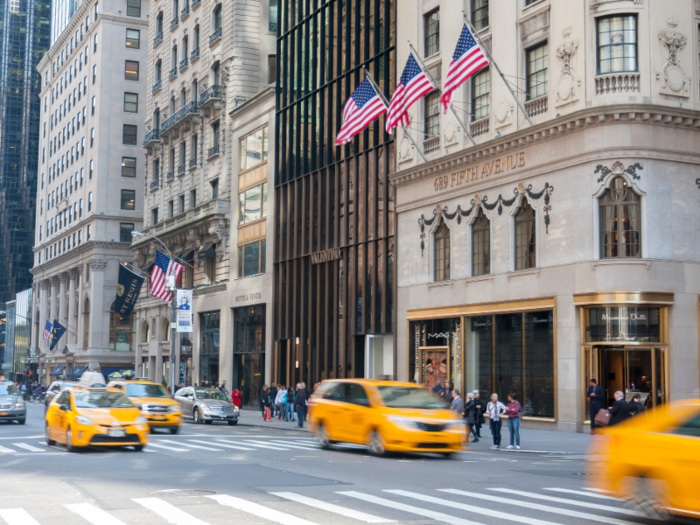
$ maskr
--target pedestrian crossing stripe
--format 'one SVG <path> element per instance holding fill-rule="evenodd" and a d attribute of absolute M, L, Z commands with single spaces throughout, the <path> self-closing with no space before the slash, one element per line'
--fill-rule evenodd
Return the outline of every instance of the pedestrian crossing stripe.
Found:
<path fill-rule="evenodd" d="M 591 498 L 608 500 L 609 501 L 621 501 L 620 498 L 617 498 L 600 494 L 589 492 L 568 489 L 560 488 L 546 488 L 543 490 L 558 492 L 568 494 L 573 494 Z"/>
<path fill-rule="evenodd" d="M 615 512 L 638 517 L 644 516 L 642 514 L 636 511 L 632 510 L 607 506 L 597 504 L 588 502 L 582 502 L 569 500 L 562 498 L 515 490 L 507 489 L 495 488 L 490 490 L 509 493 L 529 498 L 542 500 L 552 502 L 561 503 L 569 505 L 586 507 L 588 509 L 593 509 L 611 512 Z"/>
<path fill-rule="evenodd" d="M 157 498 L 135 498 L 133 501 L 152 511 L 173 525 L 209 525 L 209 524 L 196 518 L 188 513 L 173 505 Z"/>
<path fill-rule="evenodd" d="M 331 512 L 337 514 L 368 523 L 391 523 L 392 521 L 352 509 L 325 502 L 319 500 L 289 492 L 277 492 L 271 494 L 279 497 Z"/>
<path fill-rule="evenodd" d="M 107 512 L 89 503 L 81 503 L 77 504 L 65 504 L 64 506 L 68 509 L 77 514 L 90 523 L 94 525 L 125 525 L 124 523 L 111 515 Z"/>
<path fill-rule="evenodd" d="M 206 497 L 214 500 L 223 505 L 234 508 L 270 521 L 284 525 L 317 525 L 305 519 L 294 516 L 243 499 L 227 495 L 212 495 Z"/>
<path fill-rule="evenodd" d="M 21 509 L 6 509 L 4 510 L 0 510 L 0 517 L 9 525 L 41 525 L 37 521 L 28 514 L 25 510 Z"/>

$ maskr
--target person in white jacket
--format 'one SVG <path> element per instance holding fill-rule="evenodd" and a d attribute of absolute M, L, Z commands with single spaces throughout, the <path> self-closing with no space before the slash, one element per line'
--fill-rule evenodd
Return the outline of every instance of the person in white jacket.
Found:
<path fill-rule="evenodd" d="M 284 406 L 286 401 L 287 391 L 284 385 L 280 385 L 276 396 L 274 402 L 275 408 L 278 412 L 278 421 L 281 420 L 284 414 Z"/>
<path fill-rule="evenodd" d="M 486 413 L 488 414 L 491 433 L 492 433 L 493 443 L 492 449 L 499 449 L 501 441 L 501 425 L 502 427 L 501 415 L 506 412 L 506 406 L 499 402 L 497 393 L 493 393 L 491 396 L 491 400 L 488 404 Z"/>

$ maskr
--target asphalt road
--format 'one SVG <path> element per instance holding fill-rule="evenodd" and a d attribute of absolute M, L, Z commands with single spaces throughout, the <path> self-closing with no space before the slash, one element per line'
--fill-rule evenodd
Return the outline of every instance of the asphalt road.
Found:
<path fill-rule="evenodd" d="M 43 435 L 43 406 L 29 405 L 26 425 L 0 424 L 0 524 L 17 525 L 56 524 L 147 525 L 266 524 L 303 525 L 316 524 L 353 525 L 368 523 L 492 525 L 511 522 L 537 525 L 597 523 L 623 525 L 651 523 L 623 507 L 620 502 L 584 489 L 584 456 L 555 456 L 468 450 L 449 459 L 430 455 L 416 456 L 398 455 L 387 458 L 371 458 L 363 447 L 343 446 L 326 451 L 318 449 L 308 433 L 243 426 L 185 424 L 178 435 L 155 433 L 144 451 L 98 449 L 68 454 L 62 446 L 47 447 Z"/>

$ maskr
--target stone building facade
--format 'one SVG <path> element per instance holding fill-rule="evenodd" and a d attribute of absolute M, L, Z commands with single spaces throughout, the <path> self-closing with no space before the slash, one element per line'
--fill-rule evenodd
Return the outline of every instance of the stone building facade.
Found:
<path fill-rule="evenodd" d="M 700 88 L 697 80 L 700 9 L 698 2 L 588 1 L 578 3 L 519 0 L 508 3 L 449 0 L 426 2 L 411 1 L 399 12 L 397 61 L 400 66 L 407 60 L 409 39 L 430 71 L 443 83 L 463 22 L 446 14 L 464 10 L 531 117 L 531 125 L 493 66 L 481 71 L 456 92 L 453 112 L 439 113 L 439 95 L 428 95 L 411 110 L 411 135 L 420 153 L 402 130 L 397 137 L 397 171 L 390 177 L 396 189 L 398 255 L 397 267 L 397 344 L 398 378 L 427 383 L 448 379 L 463 391 L 479 390 L 482 395 L 516 393 L 524 408 L 524 423 L 532 427 L 584 432 L 591 422 L 585 395 L 591 377 L 606 390 L 606 407 L 618 389 L 629 398 L 637 392 L 648 406 L 700 395 L 699 344 L 700 252 L 698 248 L 700 157 Z"/>
<path fill-rule="evenodd" d="M 249 228 L 238 229 L 248 223 L 240 219 L 239 208 L 249 188 L 240 180 L 242 176 L 261 191 L 251 197 L 259 209 L 264 201 L 262 186 L 267 177 L 267 151 L 272 151 L 267 120 L 274 107 L 275 56 L 276 2 L 259 1 L 235 2 L 178 0 L 157 4 L 150 17 L 149 36 L 147 134 L 143 143 L 146 153 L 148 177 L 145 188 L 144 233 L 158 237 L 185 266 L 178 287 L 194 289 L 194 333 L 182 335 L 176 342 L 180 347 L 181 383 L 234 381 L 233 351 L 234 329 L 234 307 L 246 304 L 261 305 L 264 312 L 264 286 L 256 286 L 253 293 L 239 266 L 239 242 L 258 243 L 256 278 L 266 273 L 265 262 L 267 228 L 262 208 Z M 139 346 L 137 352 L 138 373 L 155 379 L 170 378 L 171 350 L 169 327 L 170 307 L 162 300 L 149 296 L 146 285 L 136 308 Z M 136 239 L 133 245 L 137 266 L 149 274 L 159 245 L 150 237 Z M 249 144 L 250 158 L 240 154 Z M 247 142 L 245 132 L 257 132 Z M 236 302 L 236 296 L 256 298 Z M 261 349 L 270 347 L 263 337 Z M 253 176 L 247 170 L 258 168 Z"/>
<path fill-rule="evenodd" d="M 74 376 L 87 369 L 110 373 L 116 369 L 133 368 L 134 349 L 133 318 L 120 318 L 110 310 L 116 295 L 119 262 L 132 261 L 130 232 L 141 227 L 143 201 L 144 157 L 140 142 L 143 138 L 146 93 L 147 35 L 148 1 L 130 1 L 128 10 L 124 2 L 84 0 L 38 67 L 42 80 L 41 134 L 34 257 L 34 303 L 32 341 L 40 357 L 39 370 L 47 370 L 43 380 L 47 382 L 55 377 Z M 52 352 L 42 336 L 47 319 L 59 321 L 68 330 Z"/>

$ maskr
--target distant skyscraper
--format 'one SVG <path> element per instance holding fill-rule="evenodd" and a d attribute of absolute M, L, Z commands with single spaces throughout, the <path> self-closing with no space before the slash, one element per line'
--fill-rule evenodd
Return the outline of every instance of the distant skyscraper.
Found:
<path fill-rule="evenodd" d="M 52 46 L 56 41 L 64 30 L 82 2 L 82 0 L 53 0 L 51 3 L 51 24 L 50 45 Z"/>
<path fill-rule="evenodd" d="M 40 98 L 41 80 L 36 70 L 37 64 L 49 48 L 50 26 L 50 0 L 0 0 L 0 22 L 2 29 L 0 36 L 0 304 L 14 299 L 15 293 L 32 286 L 32 276 L 28 271 L 33 265 L 32 251 L 36 206 L 37 164 L 40 158 L 38 147 L 40 132 Z"/>

